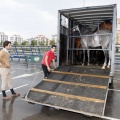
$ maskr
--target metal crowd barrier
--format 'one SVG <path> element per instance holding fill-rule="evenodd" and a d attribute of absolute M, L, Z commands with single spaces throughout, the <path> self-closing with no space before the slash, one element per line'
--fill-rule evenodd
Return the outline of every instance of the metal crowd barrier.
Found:
<path fill-rule="evenodd" d="M 24 59 L 27 64 L 30 62 L 41 62 L 42 57 L 45 52 L 50 49 L 50 46 L 43 47 L 37 46 L 32 47 L 34 46 L 24 46 L 26 47 L 22 46 L 18 46 L 20 47 L 15 46 L 11 46 L 13 47 L 9 50 L 10 56 L 10 60 L 13 61 L 17 58 L 19 63 L 21 59 Z M 0 49 L 4 48 L 2 46 L 1 45 Z"/>
<path fill-rule="evenodd" d="M 115 59 L 115 64 L 120 64 L 120 45 L 116 45 L 116 46 Z"/>

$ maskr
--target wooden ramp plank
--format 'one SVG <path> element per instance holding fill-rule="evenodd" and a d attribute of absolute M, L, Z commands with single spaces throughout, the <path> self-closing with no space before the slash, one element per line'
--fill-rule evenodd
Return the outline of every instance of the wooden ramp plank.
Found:
<path fill-rule="evenodd" d="M 83 86 L 76 86 L 65 84 L 56 83 L 44 81 L 43 81 L 36 86 L 33 88 L 40 89 L 50 91 L 63 93 L 68 94 L 80 96 L 93 98 L 97 99 L 101 99 L 104 100 L 105 98 L 105 94 L 107 90 L 107 89 L 92 88 Z"/>
<path fill-rule="evenodd" d="M 97 102 L 104 103 L 104 100 L 96 99 L 90 98 L 79 96 L 72 95 L 68 94 L 58 93 L 60 92 L 55 92 L 44 90 L 34 88 L 30 89 L 35 92 L 39 92 L 52 95 L 60 96 L 69 98 L 76 99 L 84 101 Z"/>
<path fill-rule="evenodd" d="M 96 67 L 88 66 L 90 67 L 86 66 L 62 66 L 58 67 L 55 71 L 58 71 L 71 72 L 75 73 L 74 72 L 76 73 L 87 74 L 96 74 L 106 76 L 106 75 L 109 76 L 109 69 L 101 69 L 101 66 L 100 68 Z"/>
<path fill-rule="evenodd" d="M 108 80 L 110 80 L 106 78 L 102 79 L 103 78 L 98 78 L 87 76 L 79 76 L 73 75 L 65 74 L 51 73 L 48 77 L 48 79 L 57 80 L 55 79 L 62 81 L 70 82 L 81 83 L 86 84 L 97 85 L 104 86 L 108 86 Z"/>
<path fill-rule="evenodd" d="M 103 114 L 103 109 L 104 103 L 99 102 L 95 102 L 83 101 L 75 99 L 65 97 L 53 95 L 49 95 L 49 94 L 42 93 L 31 91 L 28 97 L 32 96 L 33 97 L 29 100 L 32 102 L 32 101 L 34 102 L 38 102 L 39 104 L 53 107 L 61 109 L 70 111 L 80 113 L 87 114 L 85 113 L 90 114 L 93 116 L 101 115 L 100 116 Z"/>
<path fill-rule="evenodd" d="M 72 82 L 68 82 L 57 80 L 47 79 L 43 79 L 43 81 L 51 82 L 63 84 L 73 85 L 78 86 L 90 87 L 95 88 L 103 89 L 107 89 L 107 86 L 94 85 L 88 84 L 84 84 Z"/>
<path fill-rule="evenodd" d="M 76 73 L 70 72 L 58 71 L 52 71 L 53 73 L 66 74 L 72 75 L 85 76 L 93 77 L 100 78 L 109 78 L 109 76 L 97 75 L 93 74 L 95 75 L 91 74 L 86 74 Z"/>

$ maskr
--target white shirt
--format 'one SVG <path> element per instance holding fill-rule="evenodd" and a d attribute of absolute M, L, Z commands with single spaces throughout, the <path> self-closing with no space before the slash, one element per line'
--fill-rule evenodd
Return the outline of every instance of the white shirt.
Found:
<path fill-rule="evenodd" d="M 5 48 L 3 48 L 4 51 L 8 53 L 8 50 Z"/>

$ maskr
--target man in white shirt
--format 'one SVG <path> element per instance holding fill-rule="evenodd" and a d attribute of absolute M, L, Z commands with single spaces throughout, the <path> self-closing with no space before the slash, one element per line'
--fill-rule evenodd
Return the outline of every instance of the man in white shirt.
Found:
<path fill-rule="evenodd" d="M 13 88 L 11 75 L 10 74 L 10 70 L 9 55 L 8 51 L 11 47 L 11 42 L 7 41 L 6 40 L 3 44 L 3 48 L 4 47 L 0 52 L 0 73 L 2 81 L 1 89 L 2 91 L 3 96 L 3 100 L 9 100 L 12 98 L 7 96 L 5 91 L 6 87 L 7 82 L 8 84 L 8 86 L 12 94 L 12 97 L 19 96 L 21 95 L 17 93 L 16 94 Z"/>

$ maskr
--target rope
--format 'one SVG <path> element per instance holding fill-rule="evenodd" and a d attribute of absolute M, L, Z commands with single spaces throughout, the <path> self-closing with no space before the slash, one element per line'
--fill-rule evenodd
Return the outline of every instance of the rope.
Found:
<path fill-rule="evenodd" d="M 30 86 L 28 90 L 28 91 L 25 96 L 25 100 L 26 100 L 30 99 L 27 97 L 32 87 L 34 82 L 35 82 L 37 76 L 40 72 L 41 68 L 41 64 L 40 66 L 40 70 L 39 68 L 38 73 L 37 72 L 33 80 L 33 81 Z"/>

